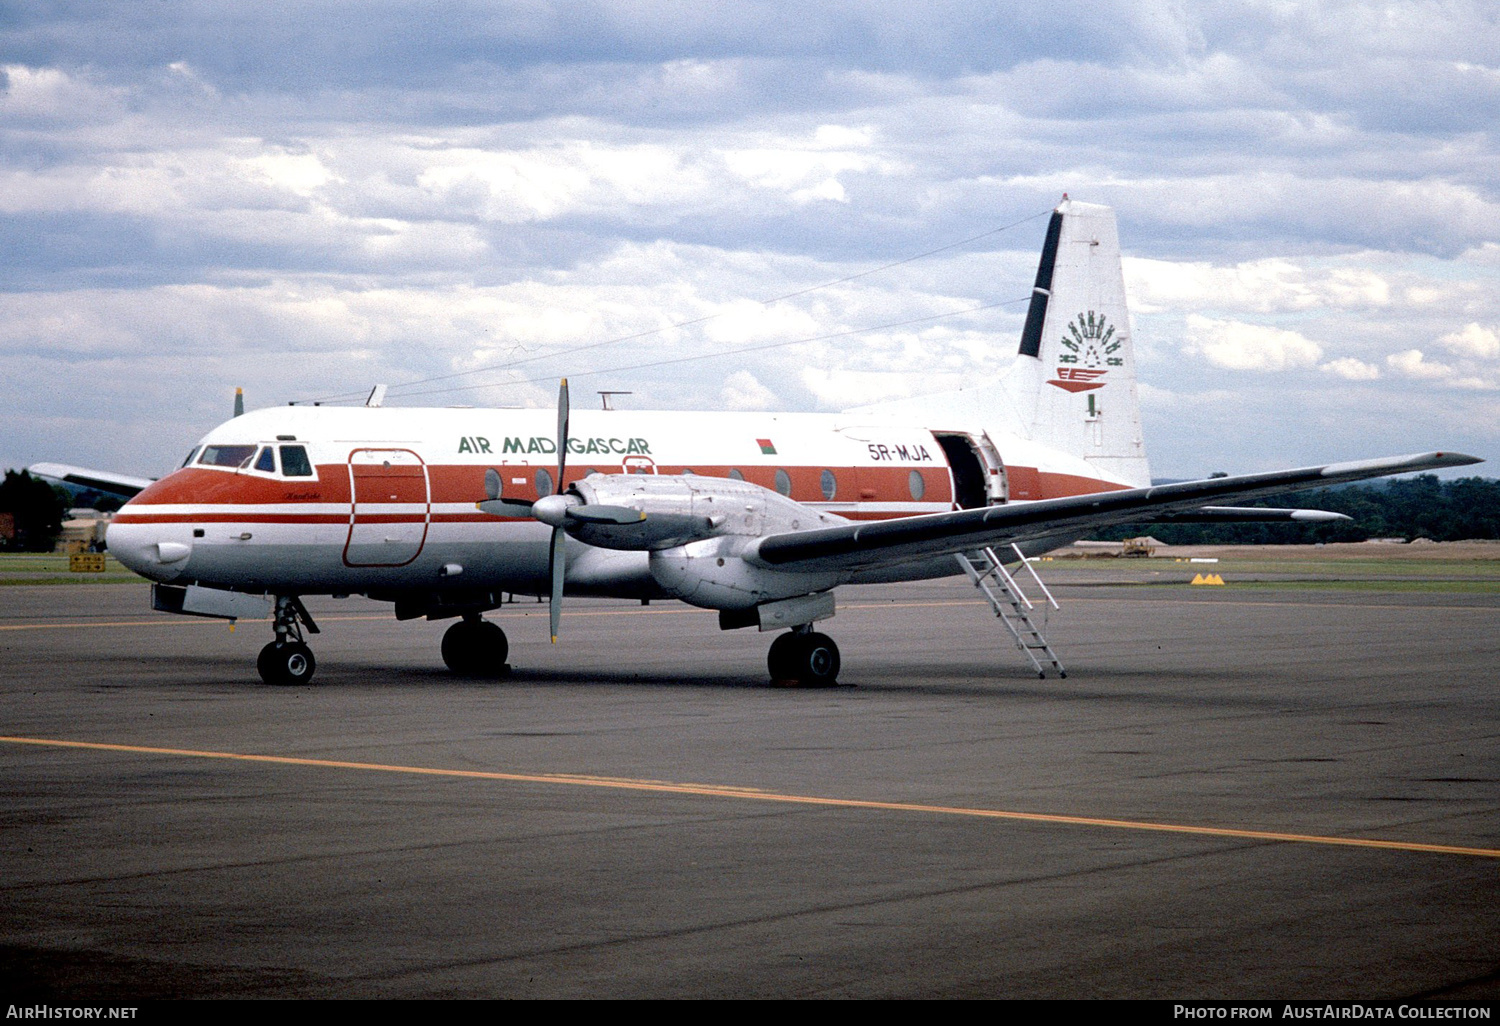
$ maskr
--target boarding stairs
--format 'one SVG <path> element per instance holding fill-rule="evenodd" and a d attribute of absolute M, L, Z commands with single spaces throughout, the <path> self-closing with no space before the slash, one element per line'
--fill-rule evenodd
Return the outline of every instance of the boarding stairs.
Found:
<path fill-rule="evenodd" d="M 957 555 L 956 559 L 972 582 L 985 596 L 997 617 L 1011 634 L 1017 647 L 1025 654 L 1040 678 L 1045 679 L 1048 665 L 1061 677 L 1066 678 L 1066 672 L 1032 617 L 1039 607 L 1029 599 L 1012 573 L 1006 570 L 1001 558 L 991 546 Z M 1021 567 L 1027 571 L 1046 600 L 1040 607 L 1044 625 L 1048 606 L 1053 610 L 1059 608 L 1055 599 L 1017 546 L 1013 544 L 1009 547 Z"/>

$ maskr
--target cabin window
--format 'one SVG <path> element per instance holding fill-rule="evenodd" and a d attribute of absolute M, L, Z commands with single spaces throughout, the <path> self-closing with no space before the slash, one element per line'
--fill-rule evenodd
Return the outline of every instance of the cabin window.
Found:
<path fill-rule="evenodd" d="M 247 463 L 255 454 L 257 447 L 253 445 L 209 445 L 204 447 L 198 461 L 200 465 L 206 465 L 226 467 L 239 467 Z"/>
<path fill-rule="evenodd" d="M 262 448 L 254 464 L 254 469 L 265 472 L 271 473 L 275 473 L 275 455 L 272 447 L 268 446 Z"/>
<path fill-rule="evenodd" d="M 783 469 L 777 469 L 775 473 L 775 488 L 777 492 L 784 496 L 789 496 L 791 491 L 792 483 L 789 474 Z"/>
<path fill-rule="evenodd" d="M 727 477 L 732 480 L 741 481 L 745 480 L 743 473 L 738 468 L 730 468 L 727 473 Z"/>
<path fill-rule="evenodd" d="M 837 492 L 837 481 L 836 476 L 832 470 L 828 469 L 824 469 L 821 474 L 820 479 L 820 484 L 823 496 L 825 500 L 833 500 Z"/>
<path fill-rule="evenodd" d="M 279 448 L 283 475 L 289 477 L 309 477 L 314 476 L 313 469 L 303 445 L 284 445 Z"/>
<path fill-rule="evenodd" d="M 180 466 L 185 467 L 190 464 L 198 453 L 198 448 L 194 447 L 189 453 Z"/>
<path fill-rule="evenodd" d="M 535 487 L 538 497 L 543 497 L 553 493 L 554 484 L 550 473 L 544 468 L 540 468 L 535 472 L 534 479 Z"/>
<path fill-rule="evenodd" d="M 911 497 L 915 500 L 920 500 L 924 497 L 926 488 L 925 483 L 925 479 L 920 471 L 913 470 L 909 472 L 908 482 L 908 486 Z"/>

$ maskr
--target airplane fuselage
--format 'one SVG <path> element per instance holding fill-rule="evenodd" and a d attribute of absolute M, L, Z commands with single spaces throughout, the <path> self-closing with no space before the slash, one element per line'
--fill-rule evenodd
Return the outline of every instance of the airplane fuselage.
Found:
<path fill-rule="evenodd" d="M 544 595 L 548 589 L 548 527 L 528 518 L 497 518 L 474 508 L 485 495 L 485 471 L 498 471 L 506 498 L 532 500 L 558 490 L 555 415 L 549 410 L 277 407 L 234 418 L 208 434 L 180 469 L 148 487 L 120 511 L 109 531 L 110 550 L 130 567 L 158 581 L 290 594 L 366 593 L 381 597 L 486 591 Z M 881 520 L 1005 502 L 1021 502 L 1122 488 L 1083 460 L 978 424 L 907 423 L 849 414 L 580 411 L 573 414 L 564 487 L 593 474 L 683 475 L 745 481 L 778 493 L 830 520 Z M 569 538 L 568 592 L 647 599 L 664 594 L 647 566 L 647 553 L 595 549 Z M 835 583 L 926 578 L 958 572 L 948 556 L 865 574 L 844 574 Z"/>

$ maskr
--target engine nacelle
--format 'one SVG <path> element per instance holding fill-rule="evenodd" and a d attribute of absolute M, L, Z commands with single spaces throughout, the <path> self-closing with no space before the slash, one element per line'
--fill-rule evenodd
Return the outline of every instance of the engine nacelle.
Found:
<path fill-rule="evenodd" d="M 768 602 L 828 590 L 845 579 L 837 573 L 798 573 L 757 566 L 740 556 L 751 540 L 743 537 L 726 537 L 706 540 L 650 553 L 649 572 L 660 587 L 674 597 L 697 606 L 722 610 L 748 609 Z"/>
<path fill-rule="evenodd" d="M 569 488 L 585 501 L 580 513 L 592 506 L 628 507 L 646 515 L 640 524 L 569 522 L 565 527 L 571 535 L 589 544 L 607 548 L 656 550 L 684 545 L 698 540 L 728 536 L 755 537 L 846 524 L 844 518 L 818 511 L 755 484 L 738 480 L 691 475 L 595 475 L 583 479 Z"/>
<path fill-rule="evenodd" d="M 754 565 L 741 556 L 752 540 L 768 535 L 804 531 L 847 523 L 844 517 L 823 513 L 750 482 L 693 475 L 593 475 L 571 486 L 587 505 L 630 507 L 646 514 L 640 525 L 570 523 L 566 530 L 581 541 L 607 548 L 650 550 L 649 571 L 659 586 L 671 596 L 697 606 L 723 610 L 747 609 L 767 602 L 827 590 L 843 580 L 835 573 L 797 573 Z"/>

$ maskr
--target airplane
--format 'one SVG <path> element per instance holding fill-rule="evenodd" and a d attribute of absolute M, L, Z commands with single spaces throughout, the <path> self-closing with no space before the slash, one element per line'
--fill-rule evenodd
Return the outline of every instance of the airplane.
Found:
<path fill-rule="evenodd" d="M 516 409 L 284 406 L 244 412 L 209 432 L 173 473 L 146 485 L 119 510 L 107 532 L 108 548 L 124 565 L 152 580 L 155 609 L 228 619 L 270 617 L 273 636 L 257 657 L 258 674 L 269 684 L 306 684 L 317 664 L 305 636 L 319 632 L 301 597 L 358 594 L 393 603 L 395 618 L 455 619 L 442 638 L 441 657 L 456 674 L 491 676 L 506 672 L 509 639 L 485 614 L 517 594 L 549 597 L 552 641 L 557 641 L 564 596 L 676 600 L 719 611 L 720 628 L 777 631 L 766 659 L 771 680 L 813 686 L 835 684 L 842 660 L 836 643 L 812 627 L 835 614 L 835 589 L 850 585 L 931 579 L 965 573 L 960 557 L 1005 550 L 1019 560 L 1066 544 L 1099 527 L 1140 522 L 1344 519 L 1323 511 L 1217 505 L 1316 486 L 1482 462 L 1465 454 L 1438 452 L 1152 486 L 1141 428 L 1131 334 L 1113 209 L 1064 198 L 1051 215 L 1015 363 L 1006 374 L 953 392 L 857 408 L 838 413 L 571 411 L 564 379 L 556 411 Z"/>

